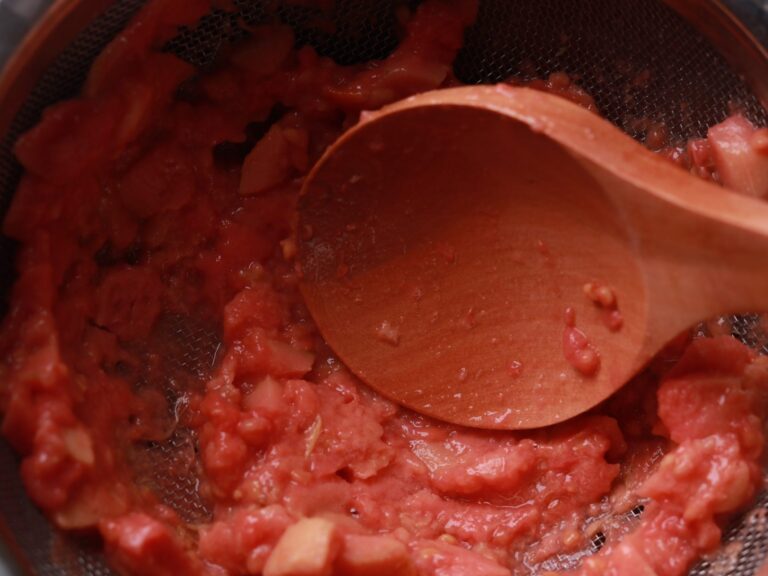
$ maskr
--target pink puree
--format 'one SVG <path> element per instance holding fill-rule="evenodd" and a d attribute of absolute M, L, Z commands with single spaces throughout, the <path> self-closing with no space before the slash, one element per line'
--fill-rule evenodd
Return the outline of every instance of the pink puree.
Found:
<path fill-rule="evenodd" d="M 652 369 L 599 409 L 558 427 L 524 434 L 482 432 L 442 425 L 399 408 L 364 387 L 335 359 L 319 337 L 297 293 L 294 261 L 294 207 L 301 179 L 326 146 L 365 111 L 419 91 L 453 84 L 449 68 L 474 10 L 471 2 L 427 0 L 415 15 L 401 12 L 407 30 L 398 51 L 382 64 L 343 68 L 305 48 L 295 49 L 288 29 L 262 28 L 227 56 L 227 65 L 204 75 L 158 49 L 181 23 L 194 21 L 209 8 L 206 0 L 154 0 L 96 62 L 81 97 L 49 108 L 39 125 L 21 139 L 16 151 L 27 171 L 3 228 L 20 242 L 19 275 L 2 332 L 2 432 L 23 456 L 22 474 L 30 496 L 61 528 L 100 531 L 112 563 L 124 573 L 141 575 L 256 574 L 293 576 L 408 574 L 451 576 L 525 574 L 564 566 L 576 574 L 680 575 L 698 556 L 718 546 L 722 522 L 750 501 L 761 482 L 762 424 L 766 408 L 767 364 L 731 338 L 680 340 Z M 136 470 L 140 445 L 169 438 L 176 426 L 197 432 L 200 471 L 191 456 L 170 467 L 180 478 L 200 472 L 200 498 L 214 511 L 188 523 L 160 500 Z M 172 345 L 157 343 L 163 322 L 180 316 L 217 331 L 222 343 L 208 376 L 175 375 L 173 383 L 156 376 Z M 245 141 L 245 125 L 266 120 L 277 103 L 285 110 L 244 158 L 227 158 L 222 143 Z M 537 85 L 594 106 L 589 98 L 561 74 Z M 609 520 L 644 502 L 642 520 L 626 525 Z M 586 558 L 590 537 L 600 530 L 609 537 L 602 551 Z M 172 405 L 159 390 L 178 389 Z"/>

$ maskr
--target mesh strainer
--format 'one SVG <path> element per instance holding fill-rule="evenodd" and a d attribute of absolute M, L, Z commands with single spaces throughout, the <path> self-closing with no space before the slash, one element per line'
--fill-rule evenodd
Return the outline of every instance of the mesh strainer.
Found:
<path fill-rule="evenodd" d="M 726 118 L 735 107 L 743 111 L 756 125 L 768 125 L 768 80 L 764 59 L 737 20 L 717 2 L 642 0 L 481 0 L 477 23 L 469 30 L 453 71 L 465 83 L 496 82 L 513 76 L 525 80 L 564 70 L 592 95 L 604 116 L 639 140 L 645 137 L 643 126 L 664 122 L 673 142 L 704 135 L 708 127 Z M 93 59 L 143 4 L 143 0 L 59 2 L 5 76 L 5 89 L 0 84 L 0 209 L 5 212 L 21 173 L 10 151 L 17 136 L 35 124 L 45 106 L 76 94 Z M 271 10 L 275 2 L 260 0 L 233 0 L 236 12 L 213 9 L 196 27 L 182 30 L 165 48 L 202 69 L 212 65 L 219 48 L 248 34 L 239 23 L 258 24 L 275 17 L 294 28 L 299 43 L 307 43 L 344 65 L 385 57 L 397 44 L 394 2 L 379 0 L 338 0 L 330 16 L 334 21 L 333 33 L 312 27 L 320 9 L 288 3 Z M 9 573 L 96 575 L 111 574 L 93 541 L 54 533 L 42 515 L 27 501 L 17 471 L 18 461 L 6 443 L 0 443 L 0 532 L 9 551 Z M 753 575 L 768 553 L 768 493 L 763 493 L 751 511 L 732 529 L 720 554 L 696 567 L 691 574 Z M 187 521 L 204 520 L 211 513 L 196 491 L 194 477 L 172 477 L 157 463 L 184 457 L 194 439 L 181 430 L 164 442 L 147 446 L 146 467 L 138 475 Z M 218 348 L 216 330 L 172 317 L 163 318 L 159 331 L 166 342 L 164 369 L 172 381 L 199 381 L 209 368 Z M 740 16 L 754 25 L 755 35 L 767 34 L 768 4 L 759 0 L 745 0 L 735 4 Z M 756 316 L 733 318 L 733 334 L 756 347 Z M 0 245 L 1 286 L 6 292 L 12 278 L 13 245 L 5 239 Z M 9 4 L 0 0 L 0 16 Z"/>

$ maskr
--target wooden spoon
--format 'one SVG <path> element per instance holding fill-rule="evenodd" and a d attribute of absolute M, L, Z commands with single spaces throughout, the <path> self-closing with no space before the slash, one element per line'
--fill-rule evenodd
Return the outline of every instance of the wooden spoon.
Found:
<path fill-rule="evenodd" d="M 561 98 L 529 89 L 485 86 L 448 89 L 415 96 L 367 116 L 328 150 L 305 181 L 299 212 L 301 290 L 324 339 L 353 372 L 378 392 L 420 413 L 457 424 L 495 429 L 524 429 L 557 423 L 592 408 L 628 381 L 671 339 L 698 321 L 720 314 L 768 310 L 768 205 L 703 182 L 642 147 L 603 119 Z"/>

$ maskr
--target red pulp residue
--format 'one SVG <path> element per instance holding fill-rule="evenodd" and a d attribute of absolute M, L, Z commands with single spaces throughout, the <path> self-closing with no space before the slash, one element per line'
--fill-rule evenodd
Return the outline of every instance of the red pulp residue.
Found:
<path fill-rule="evenodd" d="M 582 331 L 575 327 L 575 311 L 570 307 L 565 310 L 565 328 L 563 334 L 563 353 L 566 360 L 579 372 L 585 376 L 594 376 L 600 368 L 600 359 L 599 354 L 593 345 L 589 341 L 587 337 Z"/>
<path fill-rule="evenodd" d="M 623 325 L 623 316 L 618 308 L 618 300 L 614 289 L 604 284 L 597 282 L 589 282 L 583 286 L 584 295 L 604 312 L 602 318 L 605 325 L 613 332 L 620 330 Z"/>

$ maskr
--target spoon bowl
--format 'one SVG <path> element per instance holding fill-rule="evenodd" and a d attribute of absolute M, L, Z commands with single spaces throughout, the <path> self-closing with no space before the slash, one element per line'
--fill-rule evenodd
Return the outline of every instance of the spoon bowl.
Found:
<path fill-rule="evenodd" d="M 492 429 L 525 429 L 557 423 L 592 408 L 632 378 L 666 343 L 695 322 L 719 314 L 768 309 L 768 207 L 759 201 L 733 194 L 690 175 L 642 147 L 603 119 L 559 97 L 523 88 L 485 86 L 449 89 L 419 95 L 369 115 L 329 149 L 305 181 L 299 208 L 301 290 L 324 339 L 353 372 L 378 392 L 420 413 L 457 424 Z"/>

